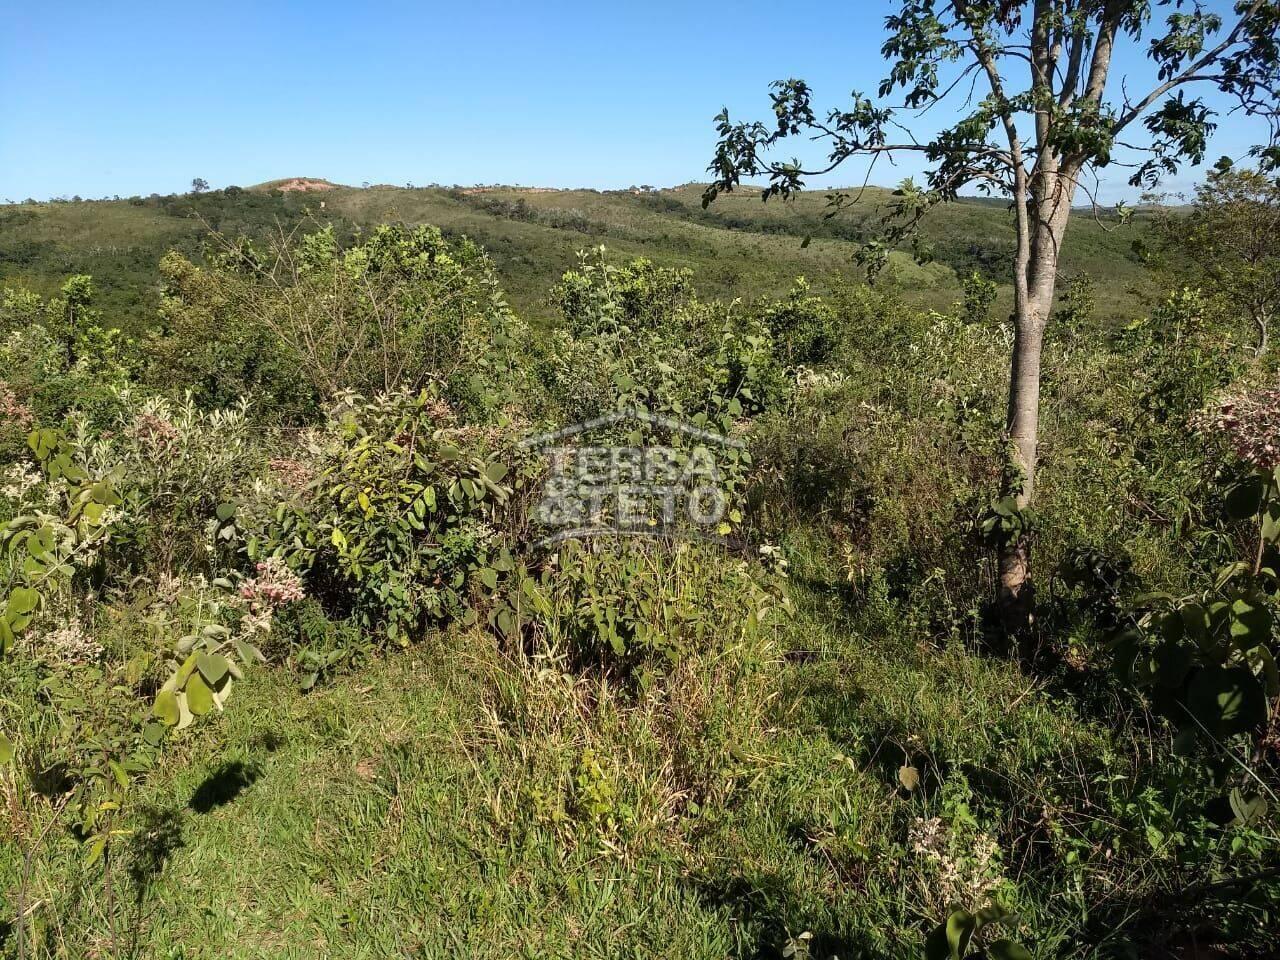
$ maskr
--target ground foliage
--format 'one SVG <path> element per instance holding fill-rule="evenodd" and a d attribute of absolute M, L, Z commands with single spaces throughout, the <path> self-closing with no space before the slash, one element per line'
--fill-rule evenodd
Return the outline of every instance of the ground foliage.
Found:
<path fill-rule="evenodd" d="M 1237 955 L 1266 955 L 1280 904 L 1275 791 L 1280 775 L 1274 631 L 1277 525 L 1275 364 L 1224 296 L 1170 288 L 1122 323 L 1099 316 L 1095 287 L 1082 275 L 1061 296 L 1062 335 L 1047 344 L 1042 494 L 1033 517 L 990 509 L 1002 468 L 1003 391 L 1011 336 L 992 280 L 969 269 L 951 304 L 924 310 L 891 285 L 791 282 L 774 296 L 727 301 L 700 293 L 698 271 L 589 248 L 544 289 L 556 322 L 531 329 L 508 303 L 480 246 L 423 226 L 345 232 L 323 222 L 247 239 L 233 219 L 204 248 L 164 256 L 162 298 L 146 327 L 119 334 L 92 281 L 75 276 L 49 299 L 15 287 L 2 300 L 3 616 L 0 620 L 0 778 L 5 796 L 0 949 L 15 956 L 811 956 L 1160 956 L 1217 945 Z M 719 542 L 636 540 L 543 544 L 533 511 L 548 465 L 527 437 L 610 412 L 638 414 L 606 438 L 648 443 L 672 416 L 725 441 Z M 992 541 L 1012 520 L 1029 525 L 1038 564 L 1055 572 L 1029 637 L 1010 643 L 992 619 Z M 453 200 L 526 225 L 550 214 L 463 195 Z M 600 235 L 584 211 L 577 233 Z"/>

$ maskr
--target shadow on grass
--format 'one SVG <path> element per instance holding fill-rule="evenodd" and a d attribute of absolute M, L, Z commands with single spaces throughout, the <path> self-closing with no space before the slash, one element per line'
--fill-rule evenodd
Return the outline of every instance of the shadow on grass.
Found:
<path fill-rule="evenodd" d="M 261 775 L 260 766 L 236 760 L 224 763 L 199 785 L 192 795 L 188 805 L 195 813 L 205 814 L 234 800 L 254 783 Z"/>
<path fill-rule="evenodd" d="M 173 854 L 184 846 L 184 811 L 180 808 L 147 807 L 141 811 L 139 824 L 128 846 L 128 876 L 133 889 L 133 913 L 128 927 L 131 944 L 127 955 L 134 957 L 147 955 L 140 937 L 148 919 L 147 909 L 154 885 Z"/>
<path fill-rule="evenodd" d="M 711 879 L 701 884 L 701 898 L 709 905 L 730 910 L 744 931 L 750 931 L 742 951 L 738 953 L 739 960 L 773 960 L 793 956 L 808 956 L 814 959 L 870 957 L 874 955 L 872 945 L 865 937 L 823 928 L 795 902 L 786 883 L 777 877 L 763 876 L 748 880 L 741 877 Z"/>

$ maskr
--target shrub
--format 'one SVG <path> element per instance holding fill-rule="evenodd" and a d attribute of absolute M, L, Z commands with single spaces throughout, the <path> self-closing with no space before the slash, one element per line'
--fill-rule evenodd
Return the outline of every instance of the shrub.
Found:
<path fill-rule="evenodd" d="M 578 422 L 617 409 L 638 406 L 688 420 L 703 419 L 727 434 L 734 420 L 753 415 L 777 401 L 784 384 L 770 332 L 760 318 L 742 315 L 729 306 L 697 301 L 689 287 L 687 272 L 658 268 L 643 259 L 624 266 L 610 265 L 602 248 L 583 256 L 579 270 L 567 272 L 551 296 L 564 315 L 565 329 L 556 333 L 539 368 L 553 419 Z"/>
<path fill-rule="evenodd" d="M 760 319 L 772 334 L 781 360 L 788 365 L 812 365 L 824 363 L 831 359 L 840 341 L 839 322 L 835 308 L 822 298 L 811 295 L 808 282 L 800 277 L 790 292 L 787 299 L 766 305 Z"/>
<path fill-rule="evenodd" d="M 668 667 L 695 653 L 730 649 L 775 627 L 788 608 L 780 581 L 746 560 L 727 557 L 719 549 L 691 542 L 621 540 L 605 551 L 575 540 L 565 544 L 534 574 L 522 568 L 514 582 L 511 595 L 494 616 L 499 628 L 514 637 L 527 625 L 535 630 L 541 656 L 626 671 L 640 665 Z"/>
<path fill-rule="evenodd" d="M 56 427 L 72 412 L 80 413 L 98 427 L 109 423 L 119 411 L 117 391 L 130 384 L 136 375 L 131 343 L 117 330 L 103 328 L 90 304 L 92 293 L 87 277 L 78 277 L 68 284 L 69 295 L 45 301 L 28 291 L 5 289 L 0 307 L 0 359 L 9 404 L 0 411 L 0 431 L 7 422 L 19 428 L 24 422 Z M 8 431 L 10 444 L 0 451 L 16 454 L 19 429 Z"/>
<path fill-rule="evenodd" d="M 344 394 L 324 430 L 312 442 L 317 475 L 299 495 L 276 505 L 266 515 L 241 517 L 248 531 L 248 552 L 254 558 L 278 557 L 305 576 L 310 591 L 336 616 L 351 615 L 365 628 L 402 644 L 419 635 L 427 626 L 455 619 L 474 621 L 473 602 L 496 589 L 499 572 L 511 563 L 498 527 L 501 511 L 509 496 L 502 430 L 460 426 L 452 409 L 434 394 L 424 393 L 393 393 L 371 400 Z"/>
<path fill-rule="evenodd" d="M 327 400 L 348 389 L 367 396 L 386 391 L 415 391 L 434 383 L 449 401 L 477 417 L 487 416 L 520 396 L 525 329 L 508 308 L 488 257 L 471 241 L 446 239 L 436 227 L 383 226 L 343 248 L 331 227 L 300 237 L 276 236 L 263 252 L 246 243 L 217 238 L 221 249 L 202 276 L 186 286 L 182 310 L 191 311 L 196 330 L 204 324 L 199 311 L 222 311 L 229 305 L 249 319 L 251 335 L 272 337 L 287 363 L 293 365 L 316 396 Z M 229 344 L 237 367 L 244 367 L 242 338 Z M 172 349 L 181 351 L 185 337 L 178 338 Z"/>
<path fill-rule="evenodd" d="M 93 475 L 111 477 L 121 497 L 121 517 L 106 560 L 117 578 L 136 572 L 158 573 L 203 572 L 211 576 L 228 560 L 228 535 L 219 533 L 230 516 L 229 507 L 261 467 L 264 457 L 261 439 L 248 422 L 245 406 L 227 410 L 200 411 L 189 396 L 177 404 L 158 397 L 144 398 L 126 390 L 117 395 L 120 408 L 113 428 L 96 436 L 82 423 L 77 433 L 86 464 Z"/>
<path fill-rule="evenodd" d="M 161 328 L 148 343 L 150 383 L 174 396 L 190 395 L 202 410 L 233 406 L 245 398 L 254 400 L 261 418 L 289 424 L 311 421 L 317 415 L 319 398 L 313 385 L 297 375 L 297 364 L 279 339 L 267 333 L 237 297 L 237 285 L 227 282 L 226 269 L 199 267 L 172 250 L 160 262 L 162 289 L 160 308 Z"/>

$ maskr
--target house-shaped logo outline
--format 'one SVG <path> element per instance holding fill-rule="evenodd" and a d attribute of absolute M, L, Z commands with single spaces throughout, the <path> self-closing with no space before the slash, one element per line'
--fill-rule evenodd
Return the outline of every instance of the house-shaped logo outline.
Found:
<path fill-rule="evenodd" d="M 588 420 L 526 438 L 517 444 L 518 449 L 527 450 L 543 447 L 581 434 L 627 422 L 645 423 L 723 446 L 743 449 L 747 446 L 742 440 L 723 436 L 677 419 L 656 414 L 639 407 L 630 407 Z"/>

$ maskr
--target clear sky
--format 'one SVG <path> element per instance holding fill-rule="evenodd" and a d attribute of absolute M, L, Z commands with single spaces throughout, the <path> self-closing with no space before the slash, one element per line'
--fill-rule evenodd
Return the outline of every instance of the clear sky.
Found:
<path fill-rule="evenodd" d="M 609 188 L 645 183 L 663 186 L 704 178 L 715 140 L 712 119 L 723 105 L 743 119 L 768 116 L 767 83 L 794 75 L 811 82 L 823 107 L 836 104 L 853 89 L 873 92 L 886 67 L 879 51 L 887 2 L 813 0 L 800 9 L 774 3 L 504 3 L 487 1 L 342 3 L 227 2 L 218 4 L 0 1 L 0 200 L 183 191 L 197 175 L 216 187 L 293 176 L 319 176 L 346 183 L 488 183 Z M 1208 157 L 1243 154 L 1253 132 L 1227 120 Z M 918 170 L 881 166 L 873 180 L 886 185 Z M 1105 196 L 1129 195 L 1120 170 Z M 837 181 L 859 182 L 861 172 L 851 166 Z"/>

